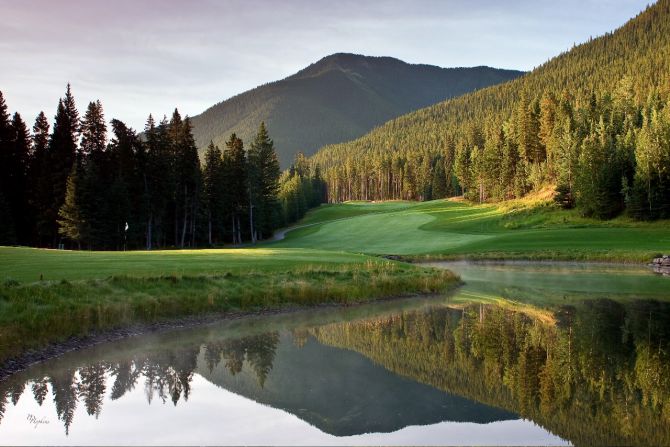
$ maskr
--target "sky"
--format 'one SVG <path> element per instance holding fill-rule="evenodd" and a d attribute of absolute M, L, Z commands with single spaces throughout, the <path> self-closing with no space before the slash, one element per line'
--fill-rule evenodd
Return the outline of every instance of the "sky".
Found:
<path fill-rule="evenodd" d="M 615 29 L 644 9 L 650 0 L 284 0 L 147 0 L 0 0 L 0 88 L 11 112 L 18 111 L 31 126 L 40 109 L 51 119 L 69 81 L 82 116 L 89 101 L 101 99 L 107 120 L 116 118 L 141 131 L 149 113 L 159 118 L 178 107 L 182 115 L 196 115 L 220 101 L 267 82 L 277 81 L 332 53 L 347 52 L 374 56 L 392 56 L 411 63 L 421 63 L 447 67 L 488 65 L 494 67 L 529 70 L 572 46 Z"/>

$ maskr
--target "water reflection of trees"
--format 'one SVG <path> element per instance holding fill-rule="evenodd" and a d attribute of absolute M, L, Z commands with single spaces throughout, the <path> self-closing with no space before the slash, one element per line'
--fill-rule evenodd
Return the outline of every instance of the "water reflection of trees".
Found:
<path fill-rule="evenodd" d="M 87 413 L 96 418 L 100 415 L 105 397 L 115 401 L 143 383 L 146 400 L 150 404 L 157 398 L 163 403 L 170 401 L 176 406 L 180 400 L 188 401 L 190 388 L 199 353 L 204 349 L 204 358 L 211 370 L 223 362 L 232 375 L 240 372 L 246 362 L 256 374 L 260 385 L 264 384 L 271 369 L 279 339 L 278 333 L 272 332 L 266 334 L 209 342 L 203 348 L 198 344 L 156 350 L 119 361 L 99 361 L 76 368 L 54 368 L 41 376 L 15 376 L 0 384 L 0 423 L 10 402 L 15 406 L 22 394 L 31 392 L 35 401 L 41 406 L 48 397 L 50 387 L 58 419 L 63 423 L 67 435 L 72 424 L 77 405 L 84 405 Z M 108 382 L 113 384 L 108 394 Z"/>
<path fill-rule="evenodd" d="M 492 305 L 471 305 L 461 309 L 437 308 L 366 321 L 334 324 L 312 331 L 319 341 L 335 346 L 355 350 L 393 371 L 444 390 L 516 412 L 542 425 L 553 432 L 579 445 L 670 445 L 670 304 L 651 301 L 636 301 L 624 304 L 608 300 L 595 300 L 556 310 L 556 324 L 549 324 L 523 313 Z"/>
<path fill-rule="evenodd" d="M 459 309 L 440 307 L 388 316 L 293 331 L 293 342 L 300 347 L 311 337 L 329 345 L 355 350 L 392 371 L 452 393 L 521 414 L 574 443 L 588 445 L 670 445 L 670 303 L 651 301 L 632 301 L 623 303 L 607 300 L 592 300 L 553 309 L 554 324 L 525 313 L 493 305 L 469 305 Z M 78 405 L 84 407 L 89 415 L 99 417 L 105 399 L 118 399 L 137 387 L 143 387 L 148 402 L 176 403 L 189 398 L 194 371 L 200 355 L 209 371 L 221 365 L 234 375 L 246 369 L 256 376 L 260 387 L 265 384 L 273 364 L 280 334 L 274 332 L 240 338 L 224 338 L 200 344 L 165 345 L 115 361 L 103 360 L 72 368 L 54 368 L 39 372 L 20 374 L 0 384 L 0 421 L 8 405 L 16 405 L 23 394 L 31 394 L 39 405 L 52 398 L 58 415 L 68 432 Z"/>

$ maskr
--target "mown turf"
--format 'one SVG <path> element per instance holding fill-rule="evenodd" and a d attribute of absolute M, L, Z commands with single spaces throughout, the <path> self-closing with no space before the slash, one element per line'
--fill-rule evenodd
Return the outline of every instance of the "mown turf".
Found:
<path fill-rule="evenodd" d="M 237 273 L 252 271 L 276 272 L 290 270 L 297 267 L 313 265 L 336 265 L 368 262 L 369 257 L 348 253 L 308 249 L 286 249 L 268 248 L 180 250 L 112 252 L 74 251 L 49 250 L 26 248 L 0 247 L 0 282 L 10 279 L 22 282 L 32 282 L 40 280 L 74 280 L 98 278 L 104 278 L 115 275 L 146 276 Z"/>
<path fill-rule="evenodd" d="M 353 201 L 340 204 L 326 204 L 322 205 L 318 208 L 318 212 L 310 212 L 300 222 L 301 225 L 307 225 L 368 214 L 381 212 L 384 213 L 391 211 L 406 209 L 416 204 L 414 202 L 404 201 L 374 202 L 369 202 Z"/>
<path fill-rule="evenodd" d="M 288 232 L 285 240 L 275 243 L 272 247 L 315 248 L 350 251 L 359 253 L 432 257 L 555 259 L 598 260 L 634 262 L 648 262 L 654 255 L 670 252 L 670 221 L 647 223 L 621 218 L 610 221 L 599 221 L 580 217 L 577 212 L 560 210 L 546 203 L 533 204 L 514 202 L 498 205 L 476 205 L 441 200 L 398 207 L 397 203 L 377 203 L 369 205 L 373 211 L 366 214 L 360 210 L 365 204 L 355 204 L 358 214 L 350 217 L 351 204 L 333 205 L 310 212 L 305 220 L 317 224 Z"/>

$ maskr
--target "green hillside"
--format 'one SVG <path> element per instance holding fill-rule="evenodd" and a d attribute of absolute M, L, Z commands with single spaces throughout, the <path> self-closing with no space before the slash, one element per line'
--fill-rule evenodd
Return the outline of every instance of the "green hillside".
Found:
<path fill-rule="evenodd" d="M 611 218 L 626 206 L 631 212 L 654 218 L 667 216 L 670 211 L 667 167 L 670 163 L 669 114 L 667 105 L 670 87 L 670 0 L 660 0 L 617 30 L 577 46 L 545 63 L 525 76 L 419 110 L 390 121 L 355 141 L 324 147 L 311 160 L 325 171 L 331 201 L 359 200 L 418 199 L 423 200 L 465 193 L 473 200 L 492 201 L 520 197 L 532 190 L 547 185 L 558 185 L 566 193 L 568 205 L 577 204 L 585 214 Z"/>
<path fill-rule="evenodd" d="M 261 86 L 219 103 L 192 119 L 196 141 L 199 148 L 204 149 L 212 139 L 220 147 L 233 131 L 246 142 L 256 131 L 260 122 L 265 121 L 276 144 L 282 166 L 287 167 L 293 159 L 295 153 L 301 151 L 309 155 L 324 145 L 342 142 L 359 137 L 383 122 L 413 110 L 484 87 L 519 77 L 522 72 L 484 67 L 446 69 L 427 65 L 412 65 L 390 57 L 371 57 L 349 54 L 335 54 L 324 58 L 288 78 Z"/>

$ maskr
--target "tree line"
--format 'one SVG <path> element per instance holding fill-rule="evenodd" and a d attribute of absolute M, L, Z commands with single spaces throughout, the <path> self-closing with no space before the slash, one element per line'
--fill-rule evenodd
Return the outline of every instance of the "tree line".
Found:
<path fill-rule="evenodd" d="M 556 185 L 556 202 L 567 208 L 578 207 L 583 215 L 605 219 L 613 217 L 624 211 L 638 219 L 670 218 L 670 109 L 667 95 L 653 90 L 643 103 L 636 102 L 632 79 L 624 77 L 613 92 L 593 93 L 588 101 L 578 101 L 565 91 L 559 98 L 550 91 L 531 101 L 522 95 L 516 108 L 504 122 L 493 116 L 486 117 L 481 124 L 472 124 L 466 129 L 448 137 L 442 149 L 428 149 L 412 152 L 375 152 L 361 157 L 357 153 L 326 170 L 325 178 L 329 186 L 329 201 L 402 199 L 411 200 L 428 200 L 463 194 L 466 198 L 479 202 L 497 201 L 517 198 L 548 185 Z"/>
<path fill-rule="evenodd" d="M 111 136 L 99 100 L 89 103 L 84 116 L 80 118 L 69 84 L 65 95 L 59 102 L 52 129 L 43 111 L 38 115 L 31 133 L 18 111 L 11 116 L 0 91 L 0 244 L 97 249 L 153 248 L 210 246 L 231 243 L 255 242 L 272 236 L 274 230 L 301 217 L 307 208 L 321 203 L 302 187 L 296 189 L 289 185 L 296 176 L 311 185 L 322 185 L 318 177 L 313 179 L 308 172 L 292 170 L 282 176 L 273 143 L 263 122 L 248 148 L 233 132 L 222 149 L 210 143 L 201 163 L 193 135 L 193 128 L 189 117 L 182 118 L 176 108 L 169 121 L 166 116 L 158 123 L 150 114 L 142 133 L 137 132 L 118 119 L 110 120 Z"/>
<path fill-rule="evenodd" d="M 462 194 L 481 203 L 520 197 L 531 191 L 548 187 L 556 188 L 556 200 L 565 207 L 576 206 L 583 215 L 607 219 L 625 211 L 636 219 L 670 218 L 670 19 L 670 1 L 661 0 L 617 31 L 575 47 L 518 79 L 446 101 L 393 120 L 355 141 L 326 147 L 309 160 L 321 166 L 327 184 L 329 201 L 406 199 L 427 200 Z"/>

